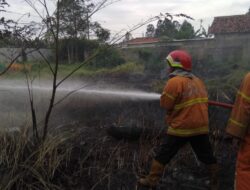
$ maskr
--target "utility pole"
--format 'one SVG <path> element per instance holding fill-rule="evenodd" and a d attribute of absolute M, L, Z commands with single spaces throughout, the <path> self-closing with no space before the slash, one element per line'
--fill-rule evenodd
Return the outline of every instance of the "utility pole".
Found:
<path fill-rule="evenodd" d="M 90 35 L 90 31 L 89 20 L 89 15 L 87 10 L 87 39 L 89 40 Z"/>

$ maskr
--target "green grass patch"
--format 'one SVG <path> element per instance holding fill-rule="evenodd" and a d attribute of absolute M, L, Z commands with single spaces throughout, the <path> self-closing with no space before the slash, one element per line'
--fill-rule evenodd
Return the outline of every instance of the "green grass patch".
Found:
<path fill-rule="evenodd" d="M 144 71 L 144 65 L 133 62 L 127 62 L 127 63 L 111 68 L 95 68 L 88 65 L 85 66 L 85 65 L 80 68 L 74 73 L 72 77 L 76 78 L 79 77 L 89 77 L 89 76 L 93 77 L 98 76 L 113 75 L 117 76 L 127 74 L 142 74 Z M 29 63 L 25 65 L 31 65 L 31 70 L 29 71 L 29 75 L 33 78 L 41 78 L 48 79 L 52 78 L 52 73 L 50 69 L 46 63 Z M 77 63 L 73 64 L 63 64 L 59 65 L 58 72 L 58 76 L 61 78 L 68 75 L 70 73 L 80 65 L 82 63 Z M 24 78 L 25 76 L 25 72 L 21 70 L 19 71 L 15 71 L 9 70 L 4 76 L 9 79 L 16 78 Z M 54 69 L 54 65 L 52 65 L 53 70 Z"/>

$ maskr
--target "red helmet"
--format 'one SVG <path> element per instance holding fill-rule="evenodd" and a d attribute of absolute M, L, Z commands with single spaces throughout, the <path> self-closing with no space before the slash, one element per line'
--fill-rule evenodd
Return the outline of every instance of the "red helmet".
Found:
<path fill-rule="evenodd" d="M 186 52 L 182 50 L 176 50 L 171 52 L 170 52 L 167 57 L 168 58 L 166 58 L 169 65 L 174 68 L 179 68 L 189 71 L 193 70 L 192 69 L 192 60 L 190 55 Z"/>

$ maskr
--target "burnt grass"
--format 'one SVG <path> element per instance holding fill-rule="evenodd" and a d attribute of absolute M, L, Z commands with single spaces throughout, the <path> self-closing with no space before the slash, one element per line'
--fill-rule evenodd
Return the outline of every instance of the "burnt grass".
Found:
<path fill-rule="evenodd" d="M 74 146 L 71 159 L 68 166 L 65 170 L 67 174 L 71 178 L 72 184 L 64 181 L 62 186 L 66 189 L 127 190 L 136 189 L 148 189 L 137 186 L 137 181 L 139 177 L 147 174 L 149 170 L 151 161 L 155 151 L 160 143 L 166 128 L 163 122 L 164 111 L 160 109 L 158 101 L 133 101 L 129 100 L 112 103 L 97 104 L 92 110 L 82 111 L 78 116 L 68 107 L 69 112 L 77 118 L 79 122 L 69 126 L 65 125 L 60 127 L 60 130 L 74 129 L 80 134 L 79 137 L 74 139 Z M 207 167 L 198 160 L 194 155 L 189 145 L 185 145 L 178 153 L 167 166 L 163 176 L 157 189 L 167 189 L 171 190 L 182 189 L 208 189 L 209 185 L 209 181 Z M 223 140 L 224 130 L 230 111 L 219 108 L 209 107 L 210 121 L 210 139 L 213 147 L 214 153 L 222 167 L 219 178 L 221 187 L 228 190 L 233 189 L 236 151 L 232 150 L 229 142 Z M 113 127 L 122 127 L 122 133 L 113 130 Z M 82 120 L 79 120 L 81 114 Z"/>
<path fill-rule="evenodd" d="M 104 100 L 101 98 L 91 97 L 83 103 L 81 95 L 75 97 L 68 102 L 57 107 L 53 116 L 55 118 L 51 123 L 49 137 L 44 144 L 37 146 L 22 133 L 16 134 L 14 139 L 12 134 L 0 137 L 2 153 L 0 154 L 1 166 L 1 174 L 0 189 L 47 189 L 100 190 L 123 190 L 148 189 L 137 186 L 137 181 L 139 177 L 147 174 L 150 168 L 151 161 L 165 131 L 164 117 L 165 113 L 159 106 L 159 101 L 150 101 L 134 99 L 123 99 L 123 98 Z M 157 189 L 160 190 L 186 190 L 197 189 L 204 190 L 209 188 L 209 181 L 207 167 L 198 160 L 193 153 L 189 145 L 185 145 L 166 167 L 164 174 Z M 220 185 L 220 189 L 233 190 L 236 150 L 231 149 L 230 142 L 224 141 L 224 131 L 230 112 L 222 108 L 209 107 L 210 123 L 210 138 L 215 155 L 222 168 L 219 175 Z M 123 133 L 113 130 L 114 127 L 122 127 Z M 63 116 L 58 117 L 59 110 L 63 110 Z"/>

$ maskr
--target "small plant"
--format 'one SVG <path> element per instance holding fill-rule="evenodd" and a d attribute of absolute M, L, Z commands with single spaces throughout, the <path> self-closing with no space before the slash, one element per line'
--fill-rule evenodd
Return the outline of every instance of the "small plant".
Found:
<path fill-rule="evenodd" d="M 113 48 L 110 48 L 104 47 L 102 48 L 101 48 L 99 53 L 96 57 L 92 62 L 90 65 L 92 66 L 90 67 L 101 68 L 99 67 L 106 68 L 112 68 L 116 66 L 121 65 L 125 63 L 125 59 L 121 56 L 121 54 L 117 49 Z"/>

